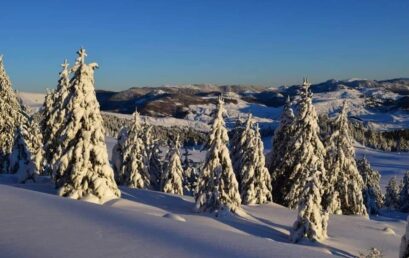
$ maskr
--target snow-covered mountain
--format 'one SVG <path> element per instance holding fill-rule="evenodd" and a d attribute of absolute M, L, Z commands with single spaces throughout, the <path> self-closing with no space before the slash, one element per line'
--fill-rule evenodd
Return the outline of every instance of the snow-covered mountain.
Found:
<path fill-rule="evenodd" d="M 102 111 L 125 114 L 131 114 L 137 108 L 140 113 L 151 117 L 171 117 L 198 122 L 207 123 L 214 108 L 217 96 L 223 94 L 226 99 L 226 109 L 231 123 L 238 117 L 252 113 L 254 118 L 263 126 L 276 127 L 284 103 L 287 96 L 295 96 L 299 89 L 298 85 L 283 87 L 266 87 L 247 85 L 234 85 L 220 86 L 204 84 L 202 85 L 174 85 L 153 88 L 149 87 L 133 88 L 120 92 L 106 91 L 97 91 L 97 96 Z M 329 80 L 325 82 L 312 85 L 311 89 L 314 93 L 313 100 L 318 112 L 332 114 L 337 111 L 344 100 L 349 101 L 349 116 L 360 120 L 379 130 L 385 130 L 403 128 L 409 128 L 409 79 L 396 79 L 380 81 L 355 79 L 347 80 Z M 18 93 L 25 103 L 36 111 L 42 102 L 41 94 L 24 93 Z"/>

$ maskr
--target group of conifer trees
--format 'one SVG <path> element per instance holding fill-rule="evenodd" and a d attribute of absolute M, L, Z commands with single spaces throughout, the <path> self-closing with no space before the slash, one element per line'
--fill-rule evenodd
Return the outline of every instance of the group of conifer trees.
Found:
<path fill-rule="evenodd" d="M 225 211 L 236 211 L 241 204 L 260 204 L 272 201 L 270 174 L 265 164 L 264 149 L 259 130 L 250 116 L 245 122 L 240 122 L 236 128 L 233 141 L 229 143 L 228 131 L 225 126 L 224 117 L 226 111 L 224 107 L 224 100 L 220 97 L 217 101 L 213 122 L 208 141 L 204 147 L 207 151 L 206 159 L 202 165 L 199 173 L 195 173 L 189 165 L 188 152 L 183 163 L 180 152 L 181 144 L 178 137 L 169 140 L 168 151 L 163 160 L 160 156 L 161 148 L 159 141 L 150 132 L 152 128 L 141 124 L 138 112 L 134 112 L 131 127 L 122 129 L 118 136 L 118 140 L 112 151 L 114 169 L 117 183 L 133 188 L 151 189 L 179 195 L 190 193 L 194 195 L 196 200 L 196 210 L 216 212 Z M 232 163 L 231 156 L 237 158 Z"/>
<path fill-rule="evenodd" d="M 24 182 L 28 180 L 34 180 L 43 168 L 43 159 L 42 139 L 40 130 L 38 124 L 28 115 L 27 110 L 21 102 L 16 93 L 12 88 L 11 82 L 5 70 L 2 56 L 0 56 L 0 173 L 11 173 L 16 175 L 18 182 Z"/>
<path fill-rule="evenodd" d="M 99 66 L 95 63 L 85 64 L 86 53 L 84 49 L 79 49 L 76 61 L 71 68 L 66 61 L 62 66 L 59 82 L 56 89 L 47 93 L 41 112 L 41 122 L 37 124 L 18 98 L 5 71 L 2 58 L 0 58 L 0 147 L 1 173 L 7 173 L 16 174 L 19 182 L 36 181 L 41 174 L 51 176 L 61 196 L 101 203 L 120 196 L 120 192 L 115 182 L 112 168 L 109 162 L 105 142 L 105 133 L 94 87 L 94 71 Z"/>
<path fill-rule="evenodd" d="M 377 212 L 383 200 L 379 184 L 380 177 L 378 173 L 370 168 L 369 163 L 365 160 L 356 162 L 353 141 L 348 125 L 347 106 L 345 102 L 337 116 L 331 119 L 329 128 L 324 136 L 321 134 L 316 111 L 312 103 L 312 94 L 310 90 L 308 81 L 304 80 L 300 93 L 292 102 L 288 99 L 282 113 L 281 122 L 275 133 L 273 140 L 273 149 L 270 156 L 269 169 L 272 177 L 273 201 L 293 209 L 298 209 L 298 216 L 291 232 L 291 239 L 295 242 L 305 236 L 312 240 L 320 241 L 327 237 L 327 225 L 330 214 L 360 215 L 367 216 L 368 211 L 373 214 Z"/>
<path fill-rule="evenodd" d="M 386 188 L 385 198 L 384 203 L 384 207 L 390 210 L 395 210 L 407 213 L 409 210 L 409 170 L 404 175 L 403 179 L 399 180 L 394 176 L 390 179 Z"/>
<path fill-rule="evenodd" d="M 211 128 L 206 145 L 207 155 L 198 175 L 194 175 L 188 165 L 183 165 L 180 152 L 181 144 L 178 137 L 169 140 L 167 147 L 168 151 L 163 162 L 161 156 L 161 145 L 152 133 L 152 128 L 141 124 L 139 114 L 135 110 L 131 126 L 120 131 L 112 156 L 112 167 L 109 161 L 105 141 L 105 133 L 94 86 L 94 71 L 99 66 L 95 63 L 88 64 L 84 61 L 87 55 L 84 49 L 80 49 L 75 63 L 71 67 L 64 61 L 56 90 L 47 92 L 41 112 L 41 124 L 36 124 L 14 92 L 0 56 L 0 161 L 2 173 L 16 174 L 19 182 L 35 181 L 40 174 L 50 175 L 58 190 L 59 195 L 99 203 L 120 197 L 119 183 L 131 188 L 153 189 L 173 194 L 183 195 L 187 189 L 194 193 L 196 211 L 225 212 L 239 212 L 241 204 L 261 204 L 273 201 L 292 209 L 298 209 L 298 215 L 291 232 L 291 239 L 295 242 L 305 236 L 312 240 L 320 241 L 326 238 L 329 214 L 362 215 L 377 214 L 385 201 L 379 186 L 380 174 L 371 168 L 366 158 L 356 161 L 353 140 L 348 126 L 347 105 L 343 105 L 338 115 L 332 119 L 325 135 L 321 135 L 316 111 L 312 103 L 312 96 L 307 79 L 300 88 L 300 93 L 293 101 L 289 99 L 284 107 L 280 124 L 273 137 L 273 148 L 266 164 L 263 145 L 258 126 L 250 115 L 245 121 L 238 120 L 230 141 L 224 119 L 226 113 L 223 97 L 218 97 Z M 391 181 L 387 189 L 385 205 L 407 211 L 409 206 L 409 174 L 406 173 L 401 187 Z"/>

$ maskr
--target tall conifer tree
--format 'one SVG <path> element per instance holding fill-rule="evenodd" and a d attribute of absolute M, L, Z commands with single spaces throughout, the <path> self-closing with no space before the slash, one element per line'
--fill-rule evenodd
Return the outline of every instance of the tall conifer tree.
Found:
<path fill-rule="evenodd" d="M 60 137 L 61 141 L 60 145 L 61 153 L 60 160 L 56 166 L 56 173 L 61 176 L 56 183 L 60 195 L 76 199 L 82 199 L 93 202 L 102 203 L 120 196 L 120 192 L 115 182 L 113 171 L 109 163 L 105 140 L 105 133 L 98 103 L 96 97 L 94 86 L 94 70 L 99 66 L 95 63 L 87 64 L 85 62 L 86 53 L 84 49 L 78 50 L 78 58 L 73 70 L 74 75 L 71 81 L 70 89 L 63 107 L 65 115 L 64 117 L 65 125 Z"/>
<path fill-rule="evenodd" d="M 209 150 L 207 154 L 205 162 L 197 183 L 195 201 L 196 199 L 196 211 L 231 211 L 235 212 L 240 206 L 241 200 L 239 192 L 238 185 L 234 172 L 227 145 L 229 140 L 227 131 L 223 117 L 225 113 L 223 98 L 219 97 L 216 112 L 211 131 L 208 144 Z"/>

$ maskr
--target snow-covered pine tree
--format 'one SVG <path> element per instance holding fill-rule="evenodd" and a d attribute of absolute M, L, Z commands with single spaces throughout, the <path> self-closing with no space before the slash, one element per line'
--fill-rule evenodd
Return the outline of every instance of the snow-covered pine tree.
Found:
<path fill-rule="evenodd" d="M 281 115 L 280 123 L 279 127 L 275 130 L 274 135 L 272 141 L 272 151 L 270 152 L 269 163 L 269 169 L 272 179 L 272 185 L 273 189 L 280 189 L 283 183 L 282 180 L 285 180 L 286 176 L 282 174 L 286 172 L 286 171 L 276 168 L 281 168 L 281 167 L 285 161 L 284 158 L 290 150 L 289 148 L 289 143 L 293 140 L 293 136 L 294 122 L 295 118 L 293 110 L 291 107 L 291 101 L 289 96 L 288 96 Z M 282 200 L 281 192 L 277 191 L 273 191 L 273 196 L 274 200 Z"/>
<path fill-rule="evenodd" d="M 404 235 L 402 236 L 401 241 L 400 249 L 399 258 L 408 258 L 409 256 L 409 216 L 407 219 L 406 230 Z"/>
<path fill-rule="evenodd" d="M 344 102 L 340 112 L 336 118 L 332 121 L 331 125 L 330 134 L 326 141 L 327 150 L 326 163 L 328 183 L 327 187 L 324 185 L 325 190 L 323 203 L 324 209 L 328 209 L 329 213 L 340 213 L 332 208 L 336 207 L 340 207 L 343 214 L 348 215 L 365 215 L 367 214 L 363 199 L 362 193 L 364 185 L 362 178 L 357 168 L 355 157 L 355 151 L 353 145 L 353 140 L 351 136 L 348 124 L 347 109 L 347 105 L 345 101 Z M 334 204 L 334 202 L 339 202 L 339 204 Z M 337 194 L 338 198 L 334 198 Z"/>
<path fill-rule="evenodd" d="M 397 177 L 392 177 L 389 181 L 387 186 L 386 187 L 385 199 L 384 206 L 392 210 L 398 210 L 400 207 L 399 199 L 400 197 L 401 186 L 398 182 L 396 178 Z"/>
<path fill-rule="evenodd" d="M 161 181 L 162 191 L 168 193 L 183 195 L 183 170 L 181 162 L 180 153 L 180 143 L 178 135 L 177 137 L 172 145 L 170 150 L 167 155 L 166 159 L 168 162 L 166 166 L 162 175 Z"/>
<path fill-rule="evenodd" d="M 228 135 L 223 116 L 225 113 L 223 98 L 219 97 L 216 111 L 208 143 L 209 150 L 207 154 L 205 162 L 197 183 L 195 199 L 196 203 L 195 207 L 196 211 L 231 211 L 235 212 L 240 206 L 241 200 L 238 188 L 238 184 L 234 173 L 227 145 L 228 143 Z"/>
<path fill-rule="evenodd" d="M 326 182 L 326 171 L 324 165 L 324 159 L 326 151 L 320 139 L 320 129 L 317 122 L 317 114 L 312 102 L 312 94 L 309 89 L 310 83 L 305 79 L 302 86 L 301 93 L 301 98 L 299 104 L 299 110 L 294 122 L 291 135 L 287 138 L 288 142 L 283 148 L 289 149 L 283 153 L 282 162 L 271 172 L 274 176 L 275 184 L 277 188 L 273 188 L 274 192 L 276 196 L 273 196 L 274 201 L 292 209 L 296 208 L 303 192 L 307 179 L 311 177 L 316 172 L 320 174 L 320 181 L 324 186 Z M 313 172 L 311 169 L 313 164 L 315 168 Z"/>
<path fill-rule="evenodd" d="M 236 123 L 236 128 L 234 129 L 233 140 L 230 146 L 230 155 L 232 158 L 233 169 L 235 170 L 236 178 L 239 184 L 239 188 L 240 190 L 241 179 L 244 173 L 243 169 L 245 157 L 250 153 L 248 149 L 250 144 L 253 143 L 251 139 L 253 139 L 255 135 L 254 125 L 254 121 L 251 114 L 249 114 L 247 119 L 243 123 L 240 118 Z"/>
<path fill-rule="evenodd" d="M 9 173 L 16 174 L 19 183 L 24 183 L 30 180 L 34 182 L 36 181 L 36 177 L 40 174 L 36 168 L 35 159 L 31 154 L 29 146 L 27 142 L 29 132 L 28 132 L 22 127 L 18 127 L 15 133 L 15 138 L 13 147 L 10 156 L 9 169 Z"/>
<path fill-rule="evenodd" d="M 160 186 L 160 180 L 163 172 L 163 168 L 161 158 L 161 154 L 162 152 L 160 148 L 161 145 L 159 141 L 155 141 L 152 145 L 149 150 L 149 166 L 148 166 L 151 184 L 151 186 L 155 189 L 159 190 Z"/>
<path fill-rule="evenodd" d="M 41 110 L 41 116 L 40 127 L 43 135 L 44 155 L 46 163 L 45 170 L 45 174 L 53 174 L 54 180 L 59 181 L 61 174 L 53 173 L 53 169 L 59 161 L 62 154 L 61 141 L 60 136 L 65 129 L 67 121 L 66 116 L 68 102 L 72 96 L 73 89 L 70 89 L 70 77 L 69 79 L 70 72 L 68 68 L 69 65 L 66 59 L 62 65 L 62 70 L 59 75 L 60 76 L 58 82 L 57 89 L 52 91 L 48 91 Z"/>
<path fill-rule="evenodd" d="M 405 212 L 405 213 L 409 212 L 409 171 L 407 171 L 404 176 L 403 178 L 401 190 L 400 189 L 399 201 L 400 211 Z"/>
<path fill-rule="evenodd" d="M 126 139 L 127 139 L 128 135 L 128 130 L 126 127 L 122 127 L 117 136 L 117 141 L 112 150 L 112 163 L 115 176 L 115 181 L 116 179 L 117 184 L 122 184 L 123 180 L 122 170 L 121 172 L 123 157 L 123 151 Z"/>
<path fill-rule="evenodd" d="M 298 205 L 298 215 L 297 219 L 294 223 L 290 236 L 291 242 L 297 242 L 305 236 L 312 241 L 321 241 L 327 238 L 327 227 L 329 216 L 327 211 L 325 213 L 321 205 L 321 190 L 323 186 L 320 181 L 321 176 L 320 175 L 321 172 L 317 171 L 313 167 L 309 169 L 312 171 L 312 176 L 308 178 Z"/>
<path fill-rule="evenodd" d="M 364 184 L 363 191 L 363 195 L 364 201 L 368 214 L 374 215 L 379 213 L 379 210 L 383 205 L 384 196 L 383 196 L 380 185 L 380 180 L 381 176 L 378 171 L 372 169 L 368 160 L 367 160 L 365 156 L 357 161 L 357 166 L 360 173 L 362 177 Z"/>
<path fill-rule="evenodd" d="M 148 170 L 150 178 L 150 184 L 153 189 L 157 190 L 161 190 L 161 186 L 162 166 L 160 156 L 161 151 L 160 148 L 159 140 L 154 138 L 152 131 L 154 127 L 150 126 L 144 131 L 143 137 L 143 141 L 145 144 L 146 151 L 145 152 L 147 156 L 148 162 Z"/>
<path fill-rule="evenodd" d="M 183 187 L 185 191 L 185 193 L 192 193 L 194 190 L 195 186 L 194 186 L 197 180 L 197 175 L 195 172 L 193 165 L 193 160 L 189 158 L 192 155 L 189 153 L 189 149 L 187 143 L 185 143 L 184 148 L 183 157 L 183 161 L 182 165 L 183 169 Z"/>
<path fill-rule="evenodd" d="M 120 192 L 115 182 L 113 171 L 109 163 L 105 140 L 105 133 L 99 107 L 94 88 L 94 71 L 98 66 L 96 63 L 86 64 L 85 59 L 86 55 L 85 50 L 81 48 L 78 52 L 77 62 L 73 69 L 74 75 L 70 82 L 71 84 L 64 108 L 64 128 L 59 138 L 61 141 L 60 145 L 61 151 L 60 161 L 56 165 L 56 174 L 61 176 L 56 183 L 58 189 L 59 195 L 75 199 L 81 199 L 97 203 L 101 203 L 120 197 Z"/>
<path fill-rule="evenodd" d="M 192 160 L 190 159 L 191 153 L 190 155 L 189 149 L 187 143 L 185 143 L 185 145 L 183 147 L 183 160 L 182 165 L 184 170 L 188 168 L 189 168 L 192 163 Z"/>
<path fill-rule="evenodd" d="M 36 167 L 36 169 L 41 175 L 44 171 L 44 159 L 43 138 L 38 123 L 32 118 L 34 117 L 30 117 L 27 122 L 27 127 L 26 142 L 30 151 L 31 155 Z"/>
<path fill-rule="evenodd" d="M 268 170 L 265 166 L 264 148 L 258 126 L 255 129 L 250 115 L 246 124 L 246 129 L 243 131 L 246 135 L 241 138 L 245 141 L 241 145 L 242 153 L 242 157 L 241 167 L 239 167 L 240 183 L 239 183 L 242 202 L 244 204 L 261 204 L 272 201 L 271 188 L 271 178 Z"/>
<path fill-rule="evenodd" d="M 232 131 L 232 137 L 229 145 L 230 155 L 232 162 L 233 168 L 237 179 L 239 183 L 240 181 L 240 169 L 242 165 L 242 155 L 243 155 L 242 151 L 242 146 L 244 142 L 243 139 L 245 136 L 244 131 L 246 127 L 246 125 L 242 120 L 240 115 L 236 121 L 234 129 Z M 252 121 L 248 119 L 247 121 Z"/>
<path fill-rule="evenodd" d="M 146 151 L 142 136 L 142 128 L 139 114 L 136 110 L 133 115 L 133 121 L 130 128 L 128 132 L 128 137 L 125 142 L 123 150 L 123 158 L 121 172 L 124 177 L 124 184 L 132 188 L 150 188 L 150 177 L 148 167 L 148 161 Z"/>
<path fill-rule="evenodd" d="M 21 103 L 15 92 L 12 88 L 12 85 L 4 67 L 3 58 L 0 54 L 0 173 L 7 173 L 9 165 L 8 163 L 10 154 L 12 150 L 13 144 L 14 138 L 15 140 L 14 134 L 19 126 L 24 124 L 27 120 L 27 116 Z"/>

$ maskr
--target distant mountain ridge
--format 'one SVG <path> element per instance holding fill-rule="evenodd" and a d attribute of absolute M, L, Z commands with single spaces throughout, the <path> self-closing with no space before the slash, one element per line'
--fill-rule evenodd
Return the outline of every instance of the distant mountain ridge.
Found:
<path fill-rule="evenodd" d="M 283 105 L 288 95 L 292 96 L 296 95 L 299 89 L 299 85 L 288 86 L 286 87 L 282 86 L 277 88 L 252 85 L 222 85 L 220 86 L 208 84 L 193 84 L 189 85 L 178 85 L 155 87 L 135 87 L 119 92 L 97 90 L 97 96 L 102 110 L 112 112 L 130 114 L 137 108 L 141 114 L 160 117 L 171 116 L 180 118 L 184 118 L 189 112 L 190 105 L 204 105 L 214 103 L 214 97 L 223 94 L 227 96 L 227 101 L 233 102 L 240 100 L 250 103 L 261 104 L 270 107 L 279 107 Z M 365 100 L 365 105 L 369 108 L 398 109 L 407 110 L 409 107 L 409 78 L 397 78 L 399 79 L 381 80 L 382 81 L 360 79 L 342 80 L 336 80 L 332 79 L 324 82 L 312 85 L 311 89 L 313 93 L 324 93 L 337 92 L 343 90 L 354 90 L 360 92 Z"/>

